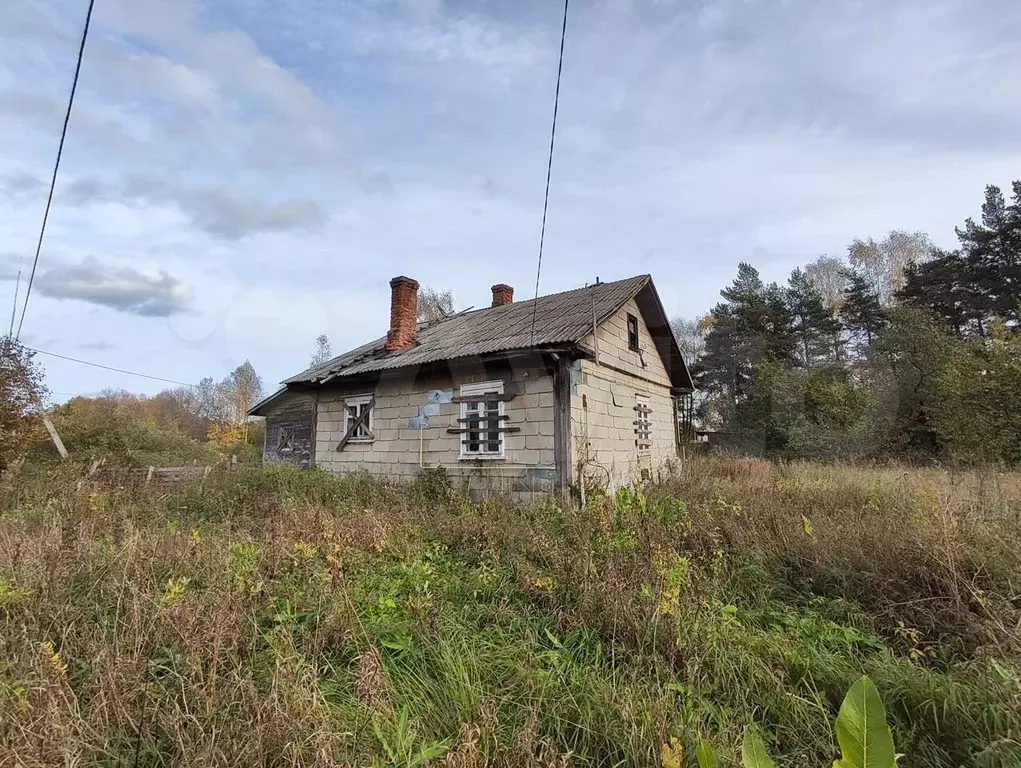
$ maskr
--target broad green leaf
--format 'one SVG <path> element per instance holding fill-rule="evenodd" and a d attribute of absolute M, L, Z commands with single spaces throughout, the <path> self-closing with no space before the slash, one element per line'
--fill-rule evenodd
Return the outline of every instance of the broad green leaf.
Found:
<path fill-rule="evenodd" d="M 806 516 L 802 515 L 802 523 L 803 529 L 806 534 L 810 536 L 813 534 L 813 525 L 811 519 Z"/>
<path fill-rule="evenodd" d="M 895 768 L 896 756 L 891 732 L 886 722 L 885 709 L 877 689 L 867 676 L 863 676 L 850 690 L 843 701 L 836 723 L 836 733 L 842 756 L 841 760 L 835 762 L 835 768 Z"/>
<path fill-rule="evenodd" d="M 742 745 L 742 763 L 745 768 L 776 768 L 775 764 L 767 753 L 765 745 L 757 731 L 753 729 L 749 729 L 745 734 Z"/>
<path fill-rule="evenodd" d="M 717 768 L 718 764 L 717 759 L 710 745 L 704 739 L 700 739 L 696 752 L 697 761 L 699 768 Z"/>

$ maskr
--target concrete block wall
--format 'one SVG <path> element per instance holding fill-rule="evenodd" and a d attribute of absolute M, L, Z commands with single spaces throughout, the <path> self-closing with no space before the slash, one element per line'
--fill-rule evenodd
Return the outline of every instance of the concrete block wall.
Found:
<path fill-rule="evenodd" d="M 571 417 L 573 477 L 577 483 L 583 479 L 590 485 L 608 487 L 612 490 L 642 480 L 644 475 L 654 479 L 677 457 L 673 399 L 670 393 L 670 379 L 636 304 L 631 300 L 598 328 L 599 362 L 584 360 L 579 362 L 572 391 Z M 639 394 L 648 398 L 651 447 L 640 450 L 636 443 L 636 398 Z M 627 316 L 629 312 L 639 320 L 639 339 L 645 342 L 646 349 L 640 353 L 628 347 Z M 593 345 L 591 334 L 586 343 Z"/>
<path fill-rule="evenodd" d="M 424 378 L 401 372 L 385 375 L 372 387 L 343 387 L 322 390 L 319 395 L 316 438 L 316 465 L 335 473 L 363 471 L 387 477 L 410 478 L 420 471 L 420 463 L 427 467 L 443 466 L 455 482 L 470 482 L 471 490 L 483 493 L 505 493 L 523 498 L 535 491 L 546 492 L 553 490 L 555 464 L 553 444 L 553 385 L 551 376 L 540 367 L 526 367 L 496 375 L 482 372 Z M 504 379 L 506 391 L 515 385 L 521 392 L 505 404 L 506 426 L 520 427 L 520 432 L 506 434 L 504 459 L 460 459 L 461 434 L 447 434 L 446 429 L 459 427 L 460 407 L 457 403 L 441 404 L 439 415 L 429 417 L 430 427 L 421 431 L 408 428 L 409 419 L 418 416 L 432 389 L 452 389 L 455 397 L 461 385 L 499 379 Z M 345 397 L 375 394 L 372 442 L 349 442 L 340 453 L 336 448 L 345 432 Z"/>
<path fill-rule="evenodd" d="M 597 335 L 600 361 L 621 369 L 640 379 L 662 385 L 669 388 L 671 384 L 670 377 L 653 341 L 635 300 L 630 300 L 616 313 L 599 326 Z M 647 348 L 640 352 L 632 350 L 628 347 L 627 317 L 628 313 L 638 318 L 639 340 Z M 594 347 L 590 333 L 586 342 L 590 347 Z"/>

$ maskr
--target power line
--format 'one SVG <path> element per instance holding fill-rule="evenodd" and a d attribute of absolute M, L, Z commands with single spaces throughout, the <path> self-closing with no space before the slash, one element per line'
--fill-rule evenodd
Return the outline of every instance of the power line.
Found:
<path fill-rule="evenodd" d="M 102 369 L 149 379 L 194 388 L 195 385 L 183 382 L 136 372 L 100 364 L 67 356 L 37 349 L 25 346 L 25 348 L 36 353 Z"/>
<path fill-rule="evenodd" d="M 19 339 L 32 289 L 54 192 L 61 157 L 78 82 L 88 33 L 95 0 L 89 0 L 89 3 L 80 44 L 75 70 L 54 166 L 46 205 L 36 249 L 17 332 L 15 339 Z"/>
<path fill-rule="evenodd" d="M 535 299 L 533 306 L 530 334 L 530 346 L 534 341 L 534 329 L 536 317 L 538 293 L 547 214 L 556 125 L 562 69 L 566 33 L 567 15 L 569 0 L 565 0 L 556 86 L 547 172 L 540 239 L 535 287 Z"/>

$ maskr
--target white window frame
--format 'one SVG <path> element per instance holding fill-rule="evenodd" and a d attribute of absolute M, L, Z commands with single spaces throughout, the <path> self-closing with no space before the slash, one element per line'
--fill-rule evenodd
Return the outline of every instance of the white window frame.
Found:
<path fill-rule="evenodd" d="M 345 416 L 344 421 L 344 435 L 350 429 L 351 421 L 350 407 L 358 407 L 366 405 L 372 402 L 374 395 L 370 394 L 347 397 L 344 400 L 344 412 Z M 365 426 L 370 435 L 353 436 L 349 439 L 348 443 L 368 443 L 374 441 L 370 433 L 374 433 L 374 407 L 369 409 L 368 422 Z"/>
<path fill-rule="evenodd" d="M 502 431 L 498 433 L 499 445 L 499 452 L 467 450 L 468 422 L 469 409 L 478 411 L 478 403 L 461 402 L 459 411 L 460 417 L 459 426 L 466 431 L 459 433 L 460 447 L 459 455 L 461 460 L 499 460 L 505 458 L 505 435 Z M 504 384 L 501 380 L 462 385 L 459 392 L 462 397 L 492 394 L 504 395 Z M 505 424 L 506 420 L 502 418 L 506 415 L 506 402 L 499 399 L 497 411 L 498 420 L 496 425 L 501 427 Z M 479 446 L 487 445 L 490 441 L 481 439 L 482 433 L 488 430 L 479 430 L 480 434 Z"/>
<path fill-rule="evenodd" d="M 649 396 L 641 393 L 636 393 L 635 398 L 635 422 L 636 446 L 639 453 L 645 453 L 651 450 L 652 435 L 651 408 Z M 648 441 L 649 445 L 642 445 L 638 442 L 644 439 Z M 640 407 L 645 407 L 645 412 L 639 410 Z"/>

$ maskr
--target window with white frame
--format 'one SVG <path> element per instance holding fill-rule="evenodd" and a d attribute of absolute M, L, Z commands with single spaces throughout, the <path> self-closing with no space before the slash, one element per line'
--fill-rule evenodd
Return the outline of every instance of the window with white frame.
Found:
<path fill-rule="evenodd" d="M 639 451 L 645 451 L 650 449 L 651 445 L 651 412 L 648 396 L 636 394 L 634 410 L 636 415 L 634 423 L 635 424 L 636 444 Z"/>
<path fill-rule="evenodd" d="M 345 425 L 344 429 L 345 435 L 360 416 L 368 409 L 368 414 L 351 436 L 348 442 L 370 442 L 373 438 L 373 417 L 372 408 L 373 396 L 370 394 L 345 398 Z"/>
<path fill-rule="evenodd" d="M 463 399 L 460 405 L 461 449 L 460 458 L 504 458 L 504 433 L 502 427 L 505 420 L 505 401 L 496 398 L 490 399 L 486 395 L 502 395 L 504 391 L 502 380 L 461 386 L 460 395 Z"/>

